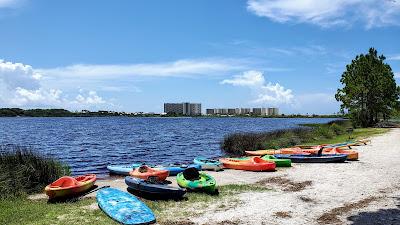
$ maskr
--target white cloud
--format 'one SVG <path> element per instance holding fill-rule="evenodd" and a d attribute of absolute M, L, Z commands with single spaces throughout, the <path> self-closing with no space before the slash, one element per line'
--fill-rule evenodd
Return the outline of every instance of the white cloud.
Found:
<path fill-rule="evenodd" d="M 32 66 L 19 63 L 7 62 L 3 60 L 0 60 L 0 105 L 8 107 L 64 107 L 70 109 L 74 109 L 91 108 L 99 106 L 103 106 L 108 103 L 94 91 L 88 91 L 87 93 L 83 91 L 77 95 L 75 99 L 70 99 L 65 96 L 62 91 L 56 88 L 47 88 L 42 85 L 41 82 L 42 75 L 33 69 Z"/>
<path fill-rule="evenodd" d="M 387 60 L 391 60 L 395 61 L 400 60 L 400 54 L 396 55 L 393 55 L 388 57 Z"/>
<path fill-rule="evenodd" d="M 367 29 L 375 27 L 394 25 L 400 25 L 400 1 L 392 0 L 299 0 L 295 1 L 289 0 L 248 0 L 247 5 L 249 11 L 261 17 L 266 17 L 274 21 L 282 23 L 292 22 L 293 23 L 308 23 L 317 25 L 322 27 L 343 26 L 350 26 L 356 22 L 362 22 Z"/>
<path fill-rule="evenodd" d="M 20 6 L 21 4 L 24 0 L 0 0 L 0 8 L 14 8 Z"/>
<path fill-rule="evenodd" d="M 241 86 L 250 88 L 255 94 L 256 98 L 251 102 L 259 104 L 276 104 L 274 105 L 282 104 L 286 104 L 291 103 L 293 97 L 292 90 L 286 89 L 278 83 L 274 84 L 269 82 L 267 83 L 264 76 L 262 72 L 258 71 L 251 70 L 243 73 L 239 75 L 235 76 L 231 79 L 226 79 L 221 82 L 221 84 L 230 84 L 234 86 Z"/>
<path fill-rule="evenodd" d="M 54 77 L 75 77 L 86 78 L 113 79 L 117 77 L 151 76 L 154 77 L 184 77 L 203 76 L 221 74 L 230 71 L 238 71 L 247 68 L 247 64 L 244 60 L 228 59 L 202 59 L 198 60 L 180 60 L 172 62 L 162 63 L 134 64 L 119 64 L 115 65 L 111 64 L 100 65 L 80 64 L 63 67 L 44 69 L 40 69 L 37 71 L 41 73 L 45 76 Z"/>
<path fill-rule="evenodd" d="M 400 78 L 400 72 L 395 72 L 394 74 L 394 78 Z"/>
<path fill-rule="evenodd" d="M 88 96 L 84 97 L 83 95 L 79 94 L 76 98 L 74 102 L 81 104 L 87 105 L 88 104 L 102 104 L 106 103 L 100 96 L 99 97 L 95 91 L 89 91 Z"/>
<path fill-rule="evenodd" d="M 292 109 L 294 113 L 299 113 L 303 114 L 307 113 L 311 114 L 315 113 L 322 114 L 331 114 L 336 113 L 338 112 L 340 107 L 340 103 L 336 101 L 334 93 L 309 93 L 305 94 L 301 94 L 297 96 L 294 102 L 296 102 L 292 105 Z"/>

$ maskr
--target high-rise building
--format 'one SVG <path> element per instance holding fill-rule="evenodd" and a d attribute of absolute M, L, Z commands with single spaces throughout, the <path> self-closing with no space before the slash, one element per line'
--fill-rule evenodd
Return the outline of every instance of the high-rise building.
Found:
<path fill-rule="evenodd" d="M 190 103 L 186 102 L 184 103 L 164 103 L 164 112 L 168 114 L 184 115 L 188 116 L 192 116 L 201 115 L 201 104 L 199 103 Z"/>
<path fill-rule="evenodd" d="M 262 108 L 253 108 L 252 110 L 252 114 L 255 115 L 261 115 L 262 111 Z"/>
<path fill-rule="evenodd" d="M 233 108 L 229 108 L 228 111 L 229 116 L 230 115 L 234 115 L 235 113 L 235 109 Z"/>
<path fill-rule="evenodd" d="M 279 109 L 277 108 L 268 108 L 268 115 L 270 116 L 274 116 L 279 115 Z"/>
<path fill-rule="evenodd" d="M 216 114 L 215 111 L 217 110 L 213 109 L 206 109 L 206 114 L 208 115 L 212 115 Z"/>

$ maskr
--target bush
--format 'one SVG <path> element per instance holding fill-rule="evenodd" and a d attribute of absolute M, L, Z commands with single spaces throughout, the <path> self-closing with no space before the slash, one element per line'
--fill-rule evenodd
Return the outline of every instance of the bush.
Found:
<path fill-rule="evenodd" d="M 0 146 L 0 198 L 18 197 L 25 194 L 29 194 L 38 192 L 42 192 L 45 186 L 62 176 L 70 174 L 69 168 L 56 160 L 49 158 L 33 152 L 27 148 L 16 146 Z"/>
<path fill-rule="evenodd" d="M 310 134 L 312 130 L 311 128 L 295 128 L 297 129 L 283 130 L 279 130 L 270 132 L 258 133 L 239 133 L 233 134 L 226 136 L 221 144 L 221 148 L 229 155 L 236 156 L 243 155 L 245 151 L 250 150 L 269 149 L 273 148 L 278 149 L 278 148 L 287 147 L 299 144 L 305 140 L 309 140 L 312 135 Z"/>
<path fill-rule="evenodd" d="M 334 131 L 333 132 L 337 135 L 340 135 L 345 133 L 346 132 L 346 128 L 342 127 L 344 126 L 339 126 L 338 124 L 334 123 L 330 125 L 330 129 Z"/>

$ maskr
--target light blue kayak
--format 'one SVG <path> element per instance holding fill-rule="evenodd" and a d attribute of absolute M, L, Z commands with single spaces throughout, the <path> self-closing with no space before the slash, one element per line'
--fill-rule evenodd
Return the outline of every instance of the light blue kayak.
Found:
<path fill-rule="evenodd" d="M 126 192 L 113 188 L 105 188 L 98 191 L 96 197 L 99 207 L 110 217 L 119 223 L 133 225 L 155 223 L 156 219 L 151 209 L 145 204 L 134 196 Z"/>
<path fill-rule="evenodd" d="M 218 171 L 222 170 L 221 164 L 218 160 L 214 160 L 208 159 L 204 157 L 197 157 L 193 160 L 194 164 L 200 165 L 202 170 L 211 170 Z"/>
<path fill-rule="evenodd" d="M 156 166 L 145 164 L 153 168 L 163 170 L 168 170 L 170 176 L 175 176 L 179 173 L 184 171 L 186 168 L 193 167 L 197 169 L 197 170 L 201 170 L 201 166 L 196 164 L 188 164 L 190 165 L 182 164 L 177 164 L 165 165 L 167 166 L 161 165 Z M 107 168 L 111 174 L 123 175 L 125 176 L 129 175 L 129 172 L 144 164 L 142 163 L 132 163 L 134 164 L 126 165 L 111 165 L 107 166 Z"/>
<path fill-rule="evenodd" d="M 110 173 L 119 175 L 123 175 L 125 176 L 129 175 L 129 172 L 133 170 L 142 165 L 144 165 L 141 163 L 133 163 L 135 164 L 125 165 L 111 165 L 107 166 L 107 170 L 108 169 Z"/>

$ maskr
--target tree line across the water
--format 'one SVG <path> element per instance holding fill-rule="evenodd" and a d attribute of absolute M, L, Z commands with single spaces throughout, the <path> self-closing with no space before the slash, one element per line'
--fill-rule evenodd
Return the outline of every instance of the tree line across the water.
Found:
<path fill-rule="evenodd" d="M 181 117 L 184 115 L 170 114 L 142 113 L 128 113 L 124 112 L 104 111 L 100 111 L 92 112 L 87 110 L 77 111 L 71 111 L 64 109 L 31 109 L 9 108 L 0 108 L 0 117 L 107 117 L 114 116 L 137 117 Z M 314 114 L 308 115 L 296 114 L 288 115 L 283 114 L 279 115 L 271 116 L 268 118 L 328 118 L 332 118 L 345 117 L 345 115 L 320 115 Z M 198 117 L 227 117 L 225 116 L 207 116 L 195 116 Z M 247 116 L 239 116 L 242 117 L 262 117 L 260 116 L 249 115 Z"/>

